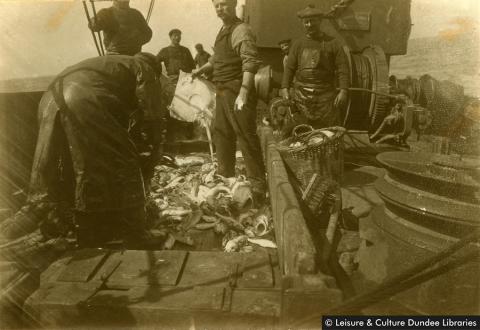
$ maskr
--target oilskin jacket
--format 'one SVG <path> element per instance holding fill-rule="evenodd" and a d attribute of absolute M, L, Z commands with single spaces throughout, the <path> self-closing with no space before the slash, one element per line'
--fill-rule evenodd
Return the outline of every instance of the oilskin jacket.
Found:
<path fill-rule="evenodd" d="M 286 64 L 282 84 L 282 88 L 289 88 L 295 76 L 295 101 L 296 105 L 309 120 L 320 120 L 327 126 L 339 125 L 339 111 L 333 107 L 333 102 L 337 93 L 335 87 L 344 88 L 349 88 L 349 70 L 346 56 L 340 43 L 335 39 L 327 35 L 323 35 L 317 39 L 312 39 L 305 37 L 295 40 L 291 47 Z"/>
<path fill-rule="evenodd" d="M 141 174 L 138 151 L 129 133 L 133 118 L 142 119 L 141 114 L 151 112 L 155 107 L 155 95 L 156 74 L 149 65 L 136 57 L 121 55 L 113 55 L 88 59 L 66 69 L 56 78 L 42 98 L 39 107 L 39 135 L 36 147 L 31 179 L 30 201 L 42 200 L 55 201 L 68 199 L 78 211 L 86 212 L 115 211 L 144 205 L 145 199 L 143 179 Z"/>

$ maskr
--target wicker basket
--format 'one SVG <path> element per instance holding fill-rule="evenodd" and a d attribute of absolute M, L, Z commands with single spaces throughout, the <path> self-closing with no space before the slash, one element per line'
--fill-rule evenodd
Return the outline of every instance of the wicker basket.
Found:
<path fill-rule="evenodd" d="M 291 137 L 281 142 L 277 147 L 289 171 L 294 178 L 293 185 L 302 201 L 321 226 L 328 226 L 330 216 L 337 199 L 341 200 L 340 185 L 343 175 L 343 154 L 344 150 L 343 139 L 345 129 L 341 127 L 333 127 L 314 130 L 311 126 L 305 125 L 298 125 L 293 131 Z"/>
<path fill-rule="evenodd" d="M 311 184 L 312 177 L 315 173 L 320 178 L 333 179 L 334 181 L 341 182 L 343 175 L 343 154 L 344 150 L 343 139 L 345 129 L 341 127 L 333 127 L 314 130 L 311 126 L 305 125 L 298 125 L 292 132 L 292 136 L 280 142 L 277 148 L 290 171 L 294 175 L 303 191 Z"/>

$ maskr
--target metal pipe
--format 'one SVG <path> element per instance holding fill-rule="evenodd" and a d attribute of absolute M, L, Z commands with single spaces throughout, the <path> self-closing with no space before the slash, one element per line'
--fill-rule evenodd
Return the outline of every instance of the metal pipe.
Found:
<path fill-rule="evenodd" d="M 397 100 L 401 100 L 402 98 L 401 96 L 389 94 L 384 93 L 371 90 L 366 88 L 351 87 L 347 89 L 350 91 L 360 91 L 378 95 L 391 98 Z M 337 90 L 340 90 L 338 87 Z"/>

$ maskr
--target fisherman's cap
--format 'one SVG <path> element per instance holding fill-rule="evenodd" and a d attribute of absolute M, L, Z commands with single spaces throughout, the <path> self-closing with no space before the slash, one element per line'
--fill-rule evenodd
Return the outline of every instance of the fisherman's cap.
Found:
<path fill-rule="evenodd" d="M 282 39 L 284 40 L 280 40 L 278 43 L 278 45 L 287 44 L 291 43 L 291 39 Z"/>
<path fill-rule="evenodd" d="M 318 9 L 312 4 L 309 4 L 307 7 L 297 12 L 297 15 L 300 19 L 317 17 L 322 18 L 324 17 L 324 13 Z"/>
<path fill-rule="evenodd" d="M 174 34 L 180 34 L 180 35 L 182 34 L 181 30 L 180 30 L 176 28 L 174 29 L 173 29 L 169 32 L 169 36 L 172 36 Z"/>

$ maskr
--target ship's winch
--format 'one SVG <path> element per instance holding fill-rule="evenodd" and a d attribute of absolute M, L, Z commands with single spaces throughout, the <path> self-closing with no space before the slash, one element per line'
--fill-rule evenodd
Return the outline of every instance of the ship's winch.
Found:
<path fill-rule="evenodd" d="M 381 154 L 376 158 L 387 168 L 388 173 L 376 182 L 376 188 L 390 211 L 405 218 L 414 223 L 451 236 L 458 237 L 469 232 L 472 228 L 480 225 L 478 218 L 480 210 L 480 159 L 468 158 L 461 158 L 457 156 L 423 153 L 390 152 Z"/>
<path fill-rule="evenodd" d="M 387 152 L 377 156 L 377 160 L 387 169 L 387 173 L 376 181 L 375 187 L 384 204 L 373 209 L 369 218 L 360 223 L 360 232 L 363 242 L 358 253 L 359 271 L 366 280 L 379 284 L 385 283 L 399 275 L 407 273 L 426 260 L 431 260 L 473 232 L 479 231 L 480 223 L 478 216 L 480 209 L 480 159 L 428 153 L 396 152 Z M 456 314 L 461 313 L 477 313 L 480 307 L 480 298 L 470 292 L 478 292 L 480 285 L 478 279 L 479 261 L 470 261 L 441 275 L 429 278 L 423 282 L 391 298 L 413 312 L 434 315 L 440 313 Z M 464 246 L 462 251 L 447 259 L 452 260 L 472 250 L 478 249 L 477 244 L 471 243 Z"/>

